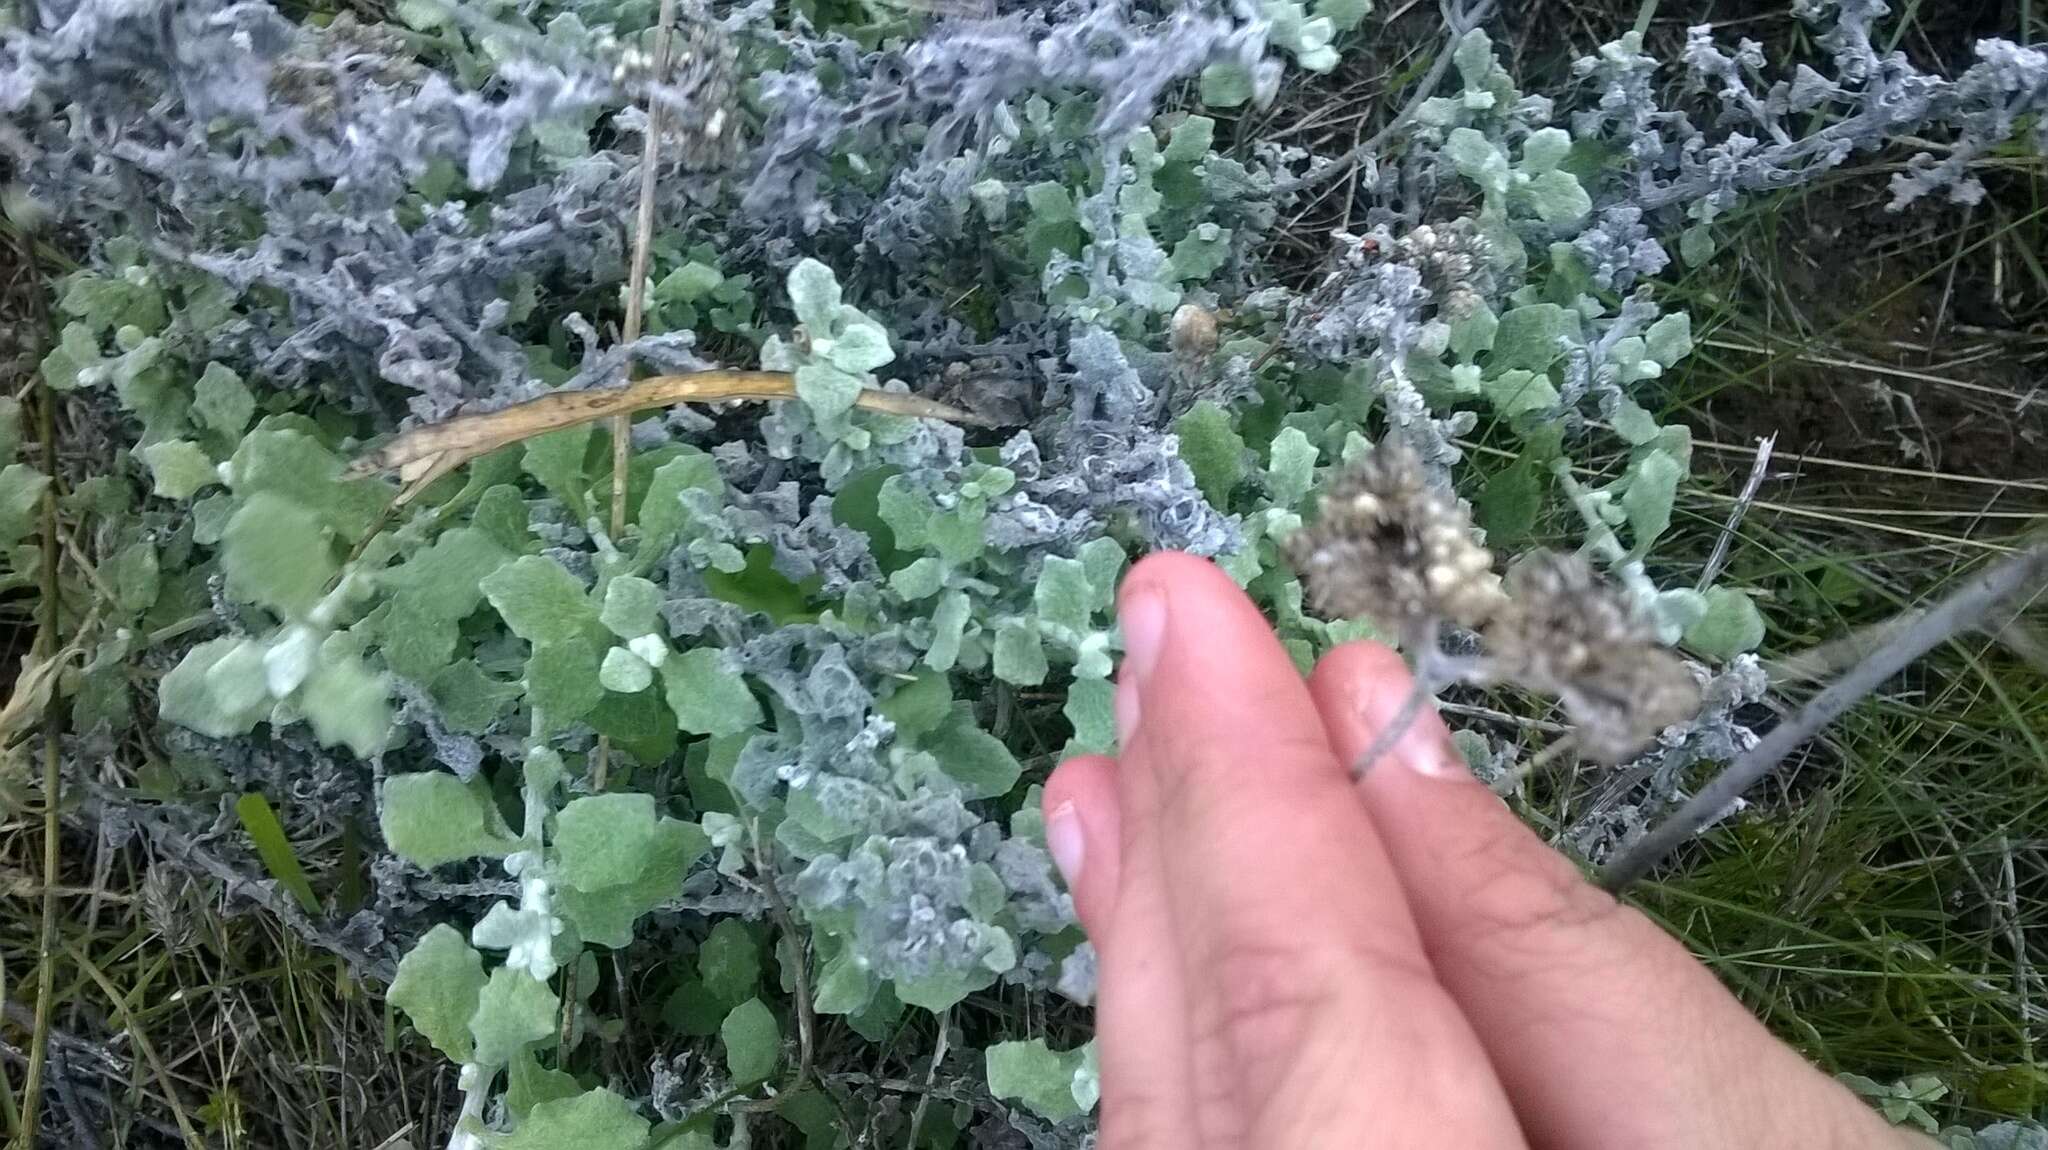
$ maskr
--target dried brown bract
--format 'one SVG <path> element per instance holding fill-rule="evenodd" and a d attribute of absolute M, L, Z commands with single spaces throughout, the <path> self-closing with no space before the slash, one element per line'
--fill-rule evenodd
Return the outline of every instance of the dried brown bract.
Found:
<path fill-rule="evenodd" d="M 1630 758 L 1667 726 L 1690 718 L 1700 707 L 1699 685 L 1679 657 L 1659 644 L 1653 629 L 1621 594 L 1602 581 L 1582 556 L 1537 551 L 1511 567 L 1506 580 L 1507 603 L 1483 632 L 1497 676 L 1560 697 L 1576 725 L 1579 750 L 1588 758 L 1611 764 Z"/>
<path fill-rule="evenodd" d="M 1488 550 L 1475 542 L 1468 512 L 1450 493 L 1430 488 L 1418 456 L 1404 445 L 1382 444 L 1346 474 L 1333 481 L 1323 497 L 1318 521 L 1287 540 L 1287 557 L 1306 582 L 1312 604 L 1324 614 L 1336 617 L 1370 617 L 1406 632 L 1411 624 L 1443 619 L 1478 628 L 1504 604 L 1503 593 Z"/>
<path fill-rule="evenodd" d="M 1395 257 L 1418 268 L 1423 274 L 1423 285 L 1439 303 L 1442 318 L 1456 320 L 1473 313 L 1496 289 L 1493 259 L 1489 243 L 1472 220 L 1462 219 L 1443 224 L 1419 226 L 1397 240 Z"/>
<path fill-rule="evenodd" d="M 1217 316 L 1214 311 L 1198 304 L 1186 303 L 1177 308 L 1171 317 L 1170 332 L 1170 346 L 1176 357 L 1186 361 L 1200 361 L 1216 349 L 1219 340 Z"/>

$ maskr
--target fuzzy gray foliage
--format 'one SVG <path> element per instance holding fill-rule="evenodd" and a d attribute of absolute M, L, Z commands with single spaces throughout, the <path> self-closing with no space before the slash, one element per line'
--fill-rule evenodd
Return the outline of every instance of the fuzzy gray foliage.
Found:
<path fill-rule="evenodd" d="M 1682 59 L 1686 91 L 1698 95 L 1706 110 L 1704 126 L 1689 112 L 1665 106 L 1657 91 L 1658 61 L 1642 52 L 1639 37 L 1623 37 L 1576 66 L 1588 96 L 1571 118 L 1576 136 L 1617 146 L 1628 162 L 1594 197 L 1600 205 L 1629 203 L 1649 213 L 1684 207 L 1695 220 L 1709 221 L 1747 192 L 1788 188 L 1810 182 L 1860 151 L 1873 151 L 1906 136 L 1929 142 L 1891 182 L 1893 211 L 1938 192 L 1961 204 L 1977 202 L 1984 190 L 1967 171 L 1970 164 L 2036 116 L 2030 135 L 2035 148 L 2048 147 L 2048 122 L 2037 117 L 2048 104 L 2048 53 L 1993 38 L 1977 44 L 1976 63 L 1953 80 L 1921 70 L 1901 51 L 1881 52 L 1873 42 L 1873 27 L 1891 13 L 1887 0 L 1800 0 L 1797 13 L 1818 29 L 1833 75 L 1799 64 L 1789 78 L 1769 78 L 1761 45 L 1744 39 L 1729 53 L 1704 26 L 1691 30 Z"/>
<path fill-rule="evenodd" d="M 1647 752 L 1615 770 L 1584 810 L 1564 831 L 1564 838 L 1577 856 L 1600 863 L 1643 835 L 1664 812 L 1689 796 L 1684 784 L 1689 771 L 1700 762 L 1730 763 L 1757 743 L 1758 735 L 1739 718 L 1743 709 L 1761 700 L 1768 688 L 1768 676 L 1755 655 L 1740 655 L 1716 674 L 1694 665 L 1694 676 L 1701 681 L 1702 706 L 1695 720 L 1667 728 Z"/>
<path fill-rule="evenodd" d="M 787 67 L 760 76 L 762 97 L 772 110 L 745 203 L 755 212 L 796 212 L 814 227 L 833 218 L 819 191 L 830 155 L 917 126 L 924 129 L 924 158 L 947 159 L 964 148 L 986 142 L 1004 104 L 1035 91 L 1058 89 L 1093 92 L 1101 99 L 1094 129 L 1103 138 L 1120 139 L 1151 115 L 1164 88 L 1215 61 L 1235 62 L 1251 70 L 1268 87 L 1277 82 L 1278 64 L 1264 59 L 1268 26 L 1253 5 L 1239 1 L 1235 17 L 1189 5 L 1158 19 L 1135 18 L 1125 5 L 1069 0 L 1050 9 L 1015 13 L 990 20 L 948 22 L 898 54 L 863 54 L 844 38 L 797 35 L 784 41 L 792 55 Z M 841 91 L 828 92 L 818 74 L 825 61 L 847 76 Z"/>

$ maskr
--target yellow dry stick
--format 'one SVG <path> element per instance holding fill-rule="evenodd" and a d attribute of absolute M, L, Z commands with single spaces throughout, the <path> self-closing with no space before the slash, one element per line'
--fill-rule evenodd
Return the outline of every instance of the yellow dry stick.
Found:
<path fill-rule="evenodd" d="M 356 458 L 341 472 L 344 480 L 396 472 L 403 484 L 393 508 L 406 505 L 431 483 L 473 459 L 535 436 L 612 416 L 681 403 L 711 403 L 740 400 L 785 401 L 796 398 L 794 377 L 788 373 L 756 371 L 710 371 L 649 377 L 619 388 L 558 392 L 497 411 L 458 417 L 441 423 L 415 428 Z M 966 410 L 905 393 L 867 389 L 854 401 L 857 408 L 904 417 L 937 419 L 966 425 L 989 426 L 989 421 Z"/>

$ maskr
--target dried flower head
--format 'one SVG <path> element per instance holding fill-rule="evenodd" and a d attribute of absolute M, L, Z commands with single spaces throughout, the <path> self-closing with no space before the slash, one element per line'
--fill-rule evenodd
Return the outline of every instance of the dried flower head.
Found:
<path fill-rule="evenodd" d="M 1172 314 L 1170 329 L 1170 346 L 1176 356 L 1184 360 L 1199 360 L 1213 352 L 1218 343 L 1218 328 L 1216 312 L 1198 304 L 1184 303 Z"/>
<path fill-rule="evenodd" d="M 1451 493 L 1430 487 L 1418 456 L 1403 444 L 1383 443 L 1328 486 L 1317 522 L 1287 540 L 1287 559 L 1304 578 L 1316 609 L 1333 617 L 1369 616 L 1400 629 L 1428 620 L 1446 619 L 1472 628 L 1483 624 L 1504 602 L 1489 550 L 1475 542 L 1468 512 Z"/>
<path fill-rule="evenodd" d="M 1602 581 L 1582 555 L 1537 551 L 1510 568 L 1506 580 L 1507 603 L 1484 631 L 1488 650 L 1499 676 L 1560 697 L 1576 725 L 1579 748 L 1586 757 L 1610 764 L 1628 759 L 1667 726 L 1689 719 L 1700 707 L 1699 685 L 1681 660 L 1658 642 L 1653 628 L 1617 590 Z"/>

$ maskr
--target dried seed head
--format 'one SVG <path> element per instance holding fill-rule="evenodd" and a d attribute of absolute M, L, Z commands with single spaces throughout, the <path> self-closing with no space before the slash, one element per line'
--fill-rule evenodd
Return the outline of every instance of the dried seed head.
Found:
<path fill-rule="evenodd" d="M 1199 360 L 1214 350 L 1218 343 L 1218 326 L 1215 311 L 1197 304 L 1187 303 L 1177 308 L 1171 317 L 1170 346 L 1175 355 L 1188 360 Z"/>
<path fill-rule="evenodd" d="M 1627 599 L 1601 580 L 1583 556 L 1537 551 L 1510 568 L 1506 580 L 1507 603 L 1484 632 L 1487 646 L 1503 677 L 1560 697 L 1577 727 L 1578 747 L 1589 759 L 1612 764 L 1630 758 L 1667 726 L 1689 719 L 1700 707 L 1699 685 L 1681 659 L 1658 643 L 1654 631 Z"/>
<path fill-rule="evenodd" d="M 1370 617 L 1397 628 L 1428 619 L 1447 619 L 1471 628 L 1481 625 L 1504 602 L 1499 579 L 1491 570 L 1492 554 L 1475 542 L 1467 511 L 1451 494 L 1430 488 L 1418 457 L 1402 444 L 1382 444 L 1329 486 L 1323 496 L 1318 520 L 1286 541 L 1287 558 L 1306 581 L 1311 601 L 1320 612 L 1333 617 Z"/>

